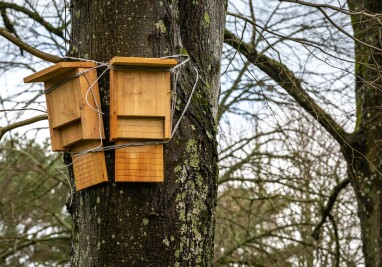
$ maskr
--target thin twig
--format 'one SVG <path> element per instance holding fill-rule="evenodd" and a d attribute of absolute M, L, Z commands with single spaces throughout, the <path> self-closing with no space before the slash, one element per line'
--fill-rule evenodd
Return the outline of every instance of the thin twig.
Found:
<path fill-rule="evenodd" d="M 373 13 L 365 11 L 366 10 L 360 11 L 354 11 L 340 7 L 332 6 L 334 5 L 324 4 L 318 4 L 297 0 L 278 0 L 281 2 L 295 3 L 306 6 L 317 8 L 327 8 L 347 15 L 354 16 L 358 15 L 365 16 L 376 19 L 378 23 L 382 25 L 382 23 L 379 17 L 382 17 L 382 13 Z"/>
<path fill-rule="evenodd" d="M 335 240 L 334 240 L 336 245 L 335 252 L 335 267 L 339 267 L 340 265 L 340 258 L 341 254 L 340 249 L 341 248 L 340 245 L 339 240 L 338 227 L 336 222 L 334 216 L 329 213 L 328 218 L 329 216 L 329 219 L 332 224 L 334 236 Z"/>
<path fill-rule="evenodd" d="M 324 8 L 329 8 L 336 11 L 352 16 L 358 15 L 362 15 L 370 17 L 376 19 L 379 24 L 382 25 L 382 23 L 380 19 L 379 18 L 382 14 L 372 14 L 364 12 L 354 12 L 333 6 L 329 5 L 321 4 L 308 3 L 303 1 L 295 0 L 279 0 L 280 2 L 284 2 L 295 3 L 307 6 L 313 7 L 319 10 L 330 23 L 338 30 L 356 42 L 361 43 L 361 44 L 376 50 L 378 51 L 382 51 L 382 49 L 364 42 L 361 40 L 353 36 L 348 32 L 334 22 L 331 18 L 324 10 Z"/>

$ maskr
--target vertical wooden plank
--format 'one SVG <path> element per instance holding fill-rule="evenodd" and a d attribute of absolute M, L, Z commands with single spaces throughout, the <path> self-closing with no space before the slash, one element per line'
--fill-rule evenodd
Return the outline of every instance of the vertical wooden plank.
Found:
<path fill-rule="evenodd" d="M 81 103 L 81 117 L 83 137 L 84 140 L 95 139 L 99 139 L 104 138 L 104 131 L 103 122 L 101 114 L 96 111 L 98 105 L 98 109 L 102 112 L 100 98 L 98 82 L 95 82 L 97 79 L 97 73 L 95 69 L 91 70 L 80 68 L 78 70 L 79 72 L 89 70 L 80 76 L 79 75 L 79 80 L 80 88 L 77 89 L 80 91 Z M 87 93 L 90 87 L 94 83 L 88 94 Z M 86 99 L 86 93 L 87 95 L 87 102 Z"/>
<path fill-rule="evenodd" d="M 129 147 L 118 149 L 115 152 L 115 182 L 163 182 L 164 178 L 163 146 L 163 144 L 159 144 L 157 145 L 153 145 Z M 115 143 L 118 145 L 125 143 L 124 141 L 119 140 Z"/>
<path fill-rule="evenodd" d="M 164 127 L 164 138 L 165 140 L 169 140 L 171 136 L 171 130 L 172 132 L 171 125 L 171 119 L 172 121 L 171 114 L 171 88 L 170 73 L 171 72 L 167 71 L 163 73 L 164 77 L 163 78 L 165 89 L 165 94 L 164 98 L 165 106 Z"/>
<path fill-rule="evenodd" d="M 85 154 L 81 156 L 77 155 L 73 155 L 73 166 L 75 177 L 75 181 L 76 191 L 84 189 L 100 183 L 108 181 L 104 151 L 94 152 Z M 98 141 L 86 141 L 76 144 L 71 147 L 71 151 L 75 152 L 79 152 L 87 150 L 99 146 L 100 142 Z"/>
<path fill-rule="evenodd" d="M 110 127 L 110 139 L 113 143 L 117 138 L 118 136 L 117 134 L 118 122 L 117 123 L 118 113 L 118 104 L 117 100 L 118 94 L 118 71 L 116 70 L 111 69 L 110 72 Z"/>

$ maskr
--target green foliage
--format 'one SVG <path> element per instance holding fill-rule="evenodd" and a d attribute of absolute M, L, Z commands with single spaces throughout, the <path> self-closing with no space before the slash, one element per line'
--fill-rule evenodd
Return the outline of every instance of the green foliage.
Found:
<path fill-rule="evenodd" d="M 0 197 L 0 266 L 29 266 L 33 264 L 39 266 L 65 266 L 69 257 L 70 241 L 70 219 L 64 207 L 65 202 L 68 198 L 69 188 L 65 177 L 55 169 L 61 163 L 61 154 L 47 154 L 48 144 L 40 145 L 31 140 L 13 138 L 13 140 L 2 142 L 0 149 L 0 187 L 2 191 Z"/>

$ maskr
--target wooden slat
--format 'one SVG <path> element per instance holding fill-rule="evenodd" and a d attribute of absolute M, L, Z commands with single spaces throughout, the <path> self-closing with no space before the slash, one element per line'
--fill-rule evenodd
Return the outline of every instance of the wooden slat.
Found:
<path fill-rule="evenodd" d="M 158 145 L 154 145 L 130 147 L 115 150 L 115 182 L 163 182 L 164 178 L 163 147 L 163 143 Z M 115 145 L 123 144 L 125 142 L 118 140 Z"/>
<path fill-rule="evenodd" d="M 83 140 L 83 136 L 82 129 L 81 131 L 82 125 L 81 120 L 78 120 L 57 129 L 53 129 L 54 132 L 60 132 L 61 142 L 62 146 L 66 149 L 67 148 L 71 145 L 75 143 Z"/>
<path fill-rule="evenodd" d="M 157 139 L 164 140 L 164 121 L 163 117 L 156 118 L 136 117 L 118 117 L 118 127 L 117 134 L 118 138 L 137 139 Z"/>
<path fill-rule="evenodd" d="M 61 75 L 66 72 L 77 68 L 91 68 L 96 66 L 96 63 L 90 62 L 59 62 L 59 63 L 38 72 L 29 76 L 25 77 L 24 80 L 25 83 L 40 82 L 44 82 Z"/>
<path fill-rule="evenodd" d="M 174 59 L 149 58 L 135 57 L 113 57 L 110 61 L 111 66 L 112 65 L 119 66 L 143 66 L 147 67 L 166 68 L 171 68 L 177 65 L 177 61 Z"/>
<path fill-rule="evenodd" d="M 104 152 L 102 151 L 100 152 L 90 153 L 80 156 L 73 155 L 73 167 L 75 176 L 75 180 L 76 190 L 77 191 L 87 188 L 100 183 L 108 181 Z M 99 141 L 89 141 L 87 142 L 83 142 L 76 144 L 71 147 L 71 151 L 76 152 L 84 151 L 99 146 Z"/>
<path fill-rule="evenodd" d="M 117 134 L 118 124 L 117 120 L 118 118 L 118 112 L 117 99 L 119 90 L 118 89 L 115 76 L 115 71 L 110 70 L 110 83 L 109 81 L 110 87 L 110 126 L 109 124 L 110 130 L 110 141 L 114 142 L 118 136 Z"/>
<path fill-rule="evenodd" d="M 170 76 L 169 74 L 168 79 L 166 77 L 166 82 L 165 86 L 167 87 L 165 92 L 163 101 L 165 102 L 165 109 L 164 114 L 165 112 L 164 125 L 164 139 L 166 140 L 170 139 L 171 135 L 171 130 L 172 132 L 171 126 L 172 128 L 171 122 L 172 118 L 171 117 L 171 89 Z"/>

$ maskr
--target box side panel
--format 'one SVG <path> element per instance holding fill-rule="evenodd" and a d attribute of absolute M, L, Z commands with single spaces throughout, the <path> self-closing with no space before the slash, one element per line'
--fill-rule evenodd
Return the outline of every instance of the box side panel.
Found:
<path fill-rule="evenodd" d="M 164 130 L 164 139 L 166 140 L 170 139 L 171 135 L 172 128 L 171 103 L 171 89 L 170 74 L 171 73 L 168 72 L 164 73 L 164 77 L 163 81 L 165 85 L 165 97 L 164 102 L 165 100 L 165 105 Z"/>
<path fill-rule="evenodd" d="M 109 128 L 110 126 L 110 141 L 115 141 L 118 136 L 117 133 L 117 126 L 118 106 L 117 98 L 118 94 L 118 77 L 119 71 L 111 69 L 110 72 L 110 120 L 109 124 L 110 122 Z"/>
<path fill-rule="evenodd" d="M 101 139 L 105 138 L 103 125 L 102 114 L 95 110 L 102 112 L 100 100 L 99 88 L 97 80 L 97 75 L 96 70 L 90 70 L 79 77 L 81 98 L 81 119 L 82 125 L 83 139 Z M 79 69 L 79 71 L 86 71 L 86 69 Z"/>

